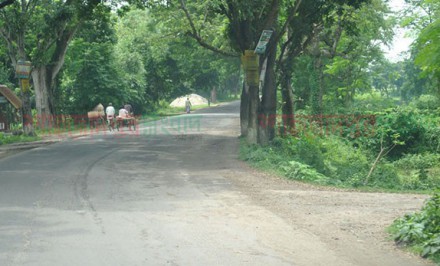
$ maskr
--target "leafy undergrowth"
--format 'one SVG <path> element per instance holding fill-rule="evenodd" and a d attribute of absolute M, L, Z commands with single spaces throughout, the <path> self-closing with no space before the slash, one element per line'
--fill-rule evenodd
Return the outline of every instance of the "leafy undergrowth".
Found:
<path fill-rule="evenodd" d="M 34 137 L 22 135 L 12 135 L 1 133 L 0 134 L 0 145 L 7 144 L 22 142 L 28 142 L 40 140 L 40 138 L 38 137 Z"/>
<path fill-rule="evenodd" d="M 270 146 L 263 147 L 256 145 L 248 145 L 242 142 L 240 155 L 241 159 L 263 170 L 274 172 L 287 178 L 325 185 L 347 188 L 353 188 L 365 190 L 427 192 L 440 185 L 439 164 L 440 157 L 434 154 L 430 154 L 415 156 L 406 156 L 394 162 L 384 159 L 380 162 L 367 181 L 366 179 L 374 159 L 374 154 L 359 146 L 354 146 L 351 142 L 336 136 L 326 136 L 325 138 L 315 137 L 292 137 L 276 138 Z"/>
<path fill-rule="evenodd" d="M 440 190 L 434 194 L 434 196 L 427 201 L 420 211 L 413 214 L 408 214 L 403 217 L 396 220 L 390 228 L 390 232 L 397 244 L 405 246 L 418 253 L 423 257 L 431 259 L 440 264 Z"/>

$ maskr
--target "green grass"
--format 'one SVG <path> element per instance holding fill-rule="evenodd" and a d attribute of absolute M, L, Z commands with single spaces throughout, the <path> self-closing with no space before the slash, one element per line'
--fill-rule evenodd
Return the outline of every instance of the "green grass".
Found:
<path fill-rule="evenodd" d="M 8 134 L 0 133 L 0 145 L 4 145 L 8 144 L 24 142 L 29 142 L 41 140 L 41 137 L 34 137 L 22 135 L 12 135 Z"/>

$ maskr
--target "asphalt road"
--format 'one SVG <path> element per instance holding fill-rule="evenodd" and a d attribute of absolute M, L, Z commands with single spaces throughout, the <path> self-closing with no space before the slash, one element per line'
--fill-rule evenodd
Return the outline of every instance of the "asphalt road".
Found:
<path fill-rule="evenodd" d="M 288 264 L 288 256 L 258 240 L 255 231 L 258 221 L 236 219 L 244 212 L 257 213 L 265 210 L 246 209 L 239 193 L 233 190 L 229 181 L 214 171 L 228 168 L 228 155 L 235 157 L 238 125 L 237 103 L 226 107 L 209 109 L 210 114 L 191 114 L 143 125 L 135 131 L 124 130 L 116 133 L 88 132 L 93 135 L 27 151 L 0 160 L 0 265 L 167 265 L 266 264 Z"/>
<path fill-rule="evenodd" d="M 254 185 L 248 183 L 242 187 L 234 183 L 231 177 L 249 175 L 249 171 L 237 161 L 239 126 L 238 102 L 228 105 L 141 125 L 135 132 L 125 129 L 121 132 L 87 132 L 91 135 L 18 153 L 0 160 L 0 265 L 380 265 L 371 263 L 369 255 L 359 260 L 360 255 L 350 257 L 350 251 L 339 250 L 322 237 L 289 221 L 270 206 L 259 203 L 245 192 L 246 188 Z M 384 254 L 377 260 L 384 265 L 417 265 L 420 261 L 394 254 Z"/>

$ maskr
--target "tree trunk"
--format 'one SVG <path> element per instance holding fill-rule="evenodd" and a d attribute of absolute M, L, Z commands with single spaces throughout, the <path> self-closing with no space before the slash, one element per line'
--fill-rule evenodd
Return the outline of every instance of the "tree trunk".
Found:
<path fill-rule="evenodd" d="M 261 145 L 266 145 L 275 137 L 276 115 L 276 106 L 277 102 L 276 87 L 275 62 L 276 58 L 276 45 L 270 45 L 269 48 L 267 61 L 266 72 L 263 85 L 263 88 L 262 95 L 263 93 L 261 109 L 259 113 L 259 120 L 258 143 Z"/>
<path fill-rule="evenodd" d="M 245 81 L 243 81 L 242 91 L 241 95 L 240 114 L 240 118 L 241 136 L 247 138 L 248 132 L 248 128 L 249 108 L 249 104 L 250 100 L 249 95 L 249 89 Z"/>
<path fill-rule="evenodd" d="M 36 135 L 33 124 L 33 120 L 30 101 L 30 92 L 29 90 L 25 91 L 23 91 L 23 87 L 21 93 L 22 106 L 21 110 L 23 127 L 23 131 L 25 135 L 30 136 L 36 136 Z"/>
<path fill-rule="evenodd" d="M 213 103 L 217 102 L 217 91 L 215 86 L 214 85 L 213 90 L 212 88 L 210 95 L 211 93 L 210 98 L 211 96 L 211 102 Z"/>
<path fill-rule="evenodd" d="M 275 64 L 277 52 L 278 32 L 274 31 L 272 35 L 273 35 L 267 47 L 267 57 L 266 72 L 264 76 L 264 81 L 262 91 L 262 101 L 261 108 L 259 113 L 258 142 L 261 145 L 267 145 L 275 136 L 276 117 L 277 95 L 277 88 L 275 70 Z M 267 18 L 265 25 L 266 28 L 270 28 L 277 29 L 277 20 L 279 15 L 280 1 L 278 0 L 273 0 L 272 4 L 272 8 Z"/>
<path fill-rule="evenodd" d="M 312 106 L 313 114 L 318 116 L 322 115 L 323 111 L 323 93 L 324 95 L 323 88 L 323 74 L 322 59 L 320 54 L 319 54 L 315 57 L 314 62 L 314 67 L 315 75 L 314 75 L 316 79 L 314 83 L 313 90 L 313 101 Z"/>
<path fill-rule="evenodd" d="M 56 40 L 55 48 L 51 57 L 50 63 L 45 65 L 36 66 L 32 72 L 32 75 L 35 92 L 38 125 L 42 128 L 51 128 L 53 125 L 53 99 L 52 91 L 55 79 L 64 64 L 65 56 L 66 55 L 68 46 L 77 30 L 81 24 L 80 20 L 75 26 L 71 27 L 67 30 L 64 30 Z"/>
<path fill-rule="evenodd" d="M 251 85 L 247 87 L 249 87 L 249 91 L 248 100 L 249 98 L 248 107 L 247 135 L 246 138 L 248 144 L 257 144 L 258 142 L 258 119 L 259 101 L 260 103 L 259 94 L 259 86 L 257 85 Z"/>
<path fill-rule="evenodd" d="M 281 79 L 282 100 L 283 102 L 282 109 L 283 125 L 283 129 L 284 133 L 292 132 L 295 128 L 294 109 L 294 96 L 291 84 L 291 77 L 287 73 L 283 73 Z"/>
<path fill-rule="evenodd" d="M 35 97 L 37 113 L 37 122 L 39 127 L 45 129 L 52 127 L 52 114 L 51 105 L 50 101 L 51 97 L 50 89 L 51 83 L 50 77 L 47 72 L 47 68 L 45 66 L 41 66 L 34 69 L 32 75 L 35 93 Z"/>

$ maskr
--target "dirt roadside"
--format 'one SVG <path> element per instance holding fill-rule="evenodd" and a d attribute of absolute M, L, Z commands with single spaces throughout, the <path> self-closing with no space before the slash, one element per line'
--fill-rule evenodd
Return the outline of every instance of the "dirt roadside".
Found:
<path fill-rule="evenodd" d="M 302 229 L 319 237 L 321 241 L 332 247 L 333 251 L 342 257 L 348 257 L 358 265 L 389 265 L 389 256 L 395 256 L 403 257 L 423 265 L 435 265 L 430 262 L 397 248 L 393 241 L 385 230 L 395 219 L 405 214 L 419 210 L 427 196 L 412 194 L 368 193 L 343 190 L 316 186 L 287 180 L 255 170 L 242 163 L 243 172 L 240 174 L 232 173 L 227 177 L 257 204 L 265 207 L 288 222 L 294 227 Z"/>
<path fill-rule="evenodd" d="M 255 205 L 262 206 L 284 220 L 293 228 L 309 233 L 323 242 L 340 258 L 345 258 L 355 265 L 435 265 L 429 261 L 398 248 L 385 230 L 396 219 L 407 213 L 418 211 L 429 196 L 417 194 L 380 193 L 360 192 L 312 185 L 286 179 L 254 169 L 244 162 L 239 161 L 232 153 L 238 154 L 239 141 L 233 141 L 228 144 L 223 143 L 217 153 L 226 155 L 217 157 L 220 165 L 229 165 L 222 171 L 221 175 L 231 181 L 245 195 L 253 201 Z M 238 136 L 237 127 L 223 127 L 222 135 Z M 230 124 L 239 124 L 238 120 Z"/>

